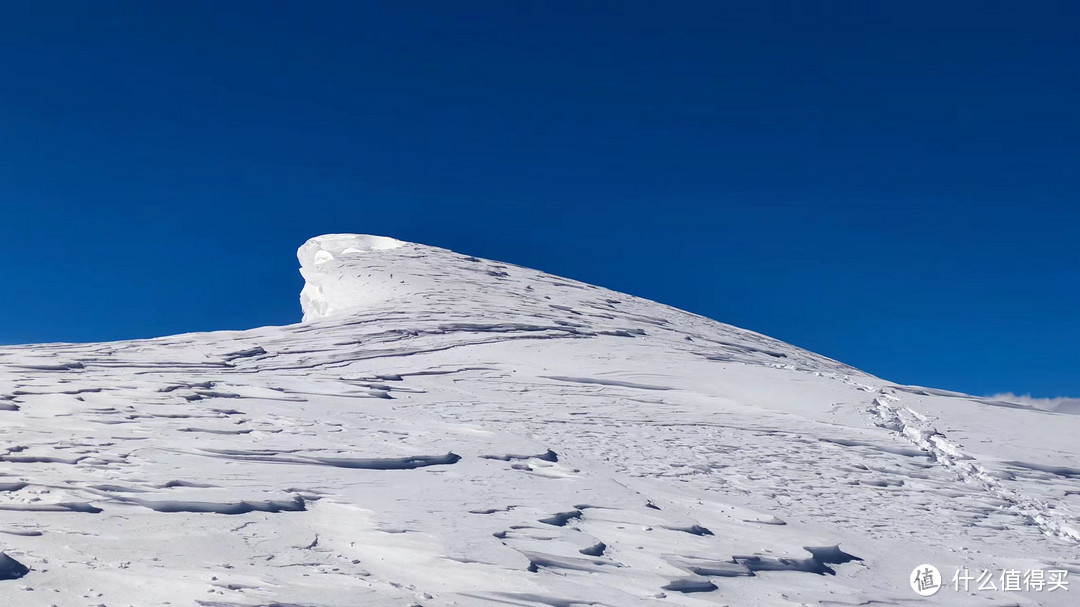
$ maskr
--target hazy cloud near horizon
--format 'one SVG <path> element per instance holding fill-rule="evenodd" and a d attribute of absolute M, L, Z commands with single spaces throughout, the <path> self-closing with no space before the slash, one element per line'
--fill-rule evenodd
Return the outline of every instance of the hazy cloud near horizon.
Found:
<path fill-rule="evenodd" d="M 999 393 L 988 397 L 991 399 L 1000 400 L 1036 408 L 1043 410 L 1063 413 L 1080 414 L 1080 398 L 1063 397 L 1049 398 L 1036 398 L 1029 395 L 1017 395 L 1010 392 L 1005 393 Z"/>

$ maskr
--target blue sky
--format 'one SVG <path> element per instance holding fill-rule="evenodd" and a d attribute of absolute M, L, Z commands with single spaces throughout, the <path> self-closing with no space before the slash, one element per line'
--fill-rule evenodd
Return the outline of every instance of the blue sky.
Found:
<path fill-rule="evenodd" d="M 1075 237 L 1080 221 L 1080 49 L 1076 3 L 658 2 L 320 3 L 50 3 L 3 7 L 0 28 L 0 343 L 108 340 L 298 321 L 296 247 L 310 236 L 327 232 L 371 232 L 522 264 L 654 299 L 783 339 L 894 380 L 985 394 L 1007 391 L 1045 396 L 1080 395 L 1080 282 Z"/>

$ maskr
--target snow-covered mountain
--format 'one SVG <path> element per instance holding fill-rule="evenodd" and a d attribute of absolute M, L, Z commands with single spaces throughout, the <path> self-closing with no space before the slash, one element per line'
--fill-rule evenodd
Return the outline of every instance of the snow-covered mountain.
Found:
<path fill-rule="evenodd" d="M 383 237 L 329 234 L 301 246 L 303 324 L 100 344 L 51 344 L 0 348 L 0 552 L 0 604 L 15 606 L 171 605 L 436 606 L 901 605 L 1074 605 L 1080 589 L 1003 592 L 997 575 L 1010 570 L 1080 571 L 1080 418 L 954 393 L 897 385 L 776 340 L 659 304 L 528 269 Z M 936 564 L 947 588 L 924 600 L 909 585 L 914 567 Z M 997 590 L 956 591 L 950 578 L 958 568 L 993 571 Z"/>

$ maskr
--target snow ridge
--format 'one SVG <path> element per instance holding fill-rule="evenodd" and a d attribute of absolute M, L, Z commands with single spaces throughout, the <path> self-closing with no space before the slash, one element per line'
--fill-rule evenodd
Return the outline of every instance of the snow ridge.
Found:
<path fill-rule="evenodd" d="M 917 563 L 992 569 L 1054 566 L 1079 573 L 1080 418 L 937 390 L 897 385 L 775 339 L 652 302 L 535 270 L 382 237 L 336 234 L 313 239 L 300 248 L 305 323 L 113 343 L 0 347 L 0 596 L 5 607 L 46 607 L 52 604 L 256 606 L 267 605 L 477 607 L 668 607 L 899 604 L 914 600 L 907 579 Z M 1072 606 L 1069 593 L 950 594 L 945 603 L 963 607 L 997 603 Z"/>

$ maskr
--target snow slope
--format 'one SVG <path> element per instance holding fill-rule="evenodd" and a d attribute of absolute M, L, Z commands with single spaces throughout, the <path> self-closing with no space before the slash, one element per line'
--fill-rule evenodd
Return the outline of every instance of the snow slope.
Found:
<path fill-rule="evenodd" d="M 907 584 L 914 566 L 933 562 L 949 578 L 956 569 L 1065 569 L 1080 577 L 1080 418 L 947 392 L 897 385 L 790 345 L 662 305 L 544 273 L 382 237 L 331 235 L 310 240 L 298 252 L 304 278 L 304 324 L 113 343 L 0 347 L 0 552 L 0 605 L 404 606 L 751 605 L 1072 605 L 1076 592 L 943 591 L 923 600 Z"/>

